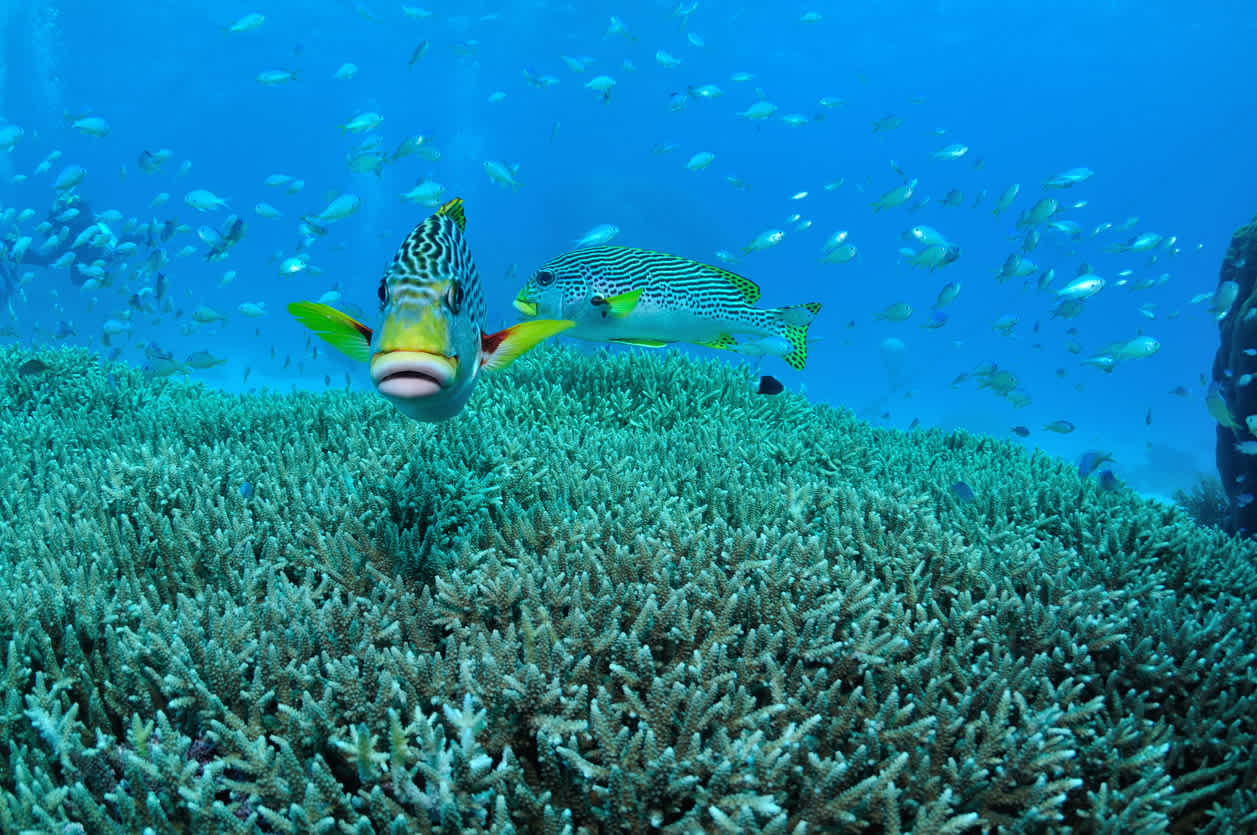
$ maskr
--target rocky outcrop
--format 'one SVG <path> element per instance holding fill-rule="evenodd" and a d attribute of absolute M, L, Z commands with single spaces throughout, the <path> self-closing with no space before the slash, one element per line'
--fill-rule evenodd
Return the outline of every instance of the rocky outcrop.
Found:
<path fill-rule="evenodd" d="M 1230 420 L 1219 420 L 1217 426 L 1216 461 L 1221 480 L 1231 504 L 1231 528 L 1249 536 L 1257 535 L 1257 458 L 1237 450 L 1237 443 L 1257 440 L 1245 421 L 1246 416 L 1257 415 L 1257 382 L 1250 382 L 1257 373 L 1257 357 L 1246 354 L 1245 349 L 1257 348 L 1257 216 L 1252 222 L 1236 231 L 1224 259 L 1220 273 L 1217 299 L 1221 300 L 1234 293 L 1232 304 L 1214 311 L 1220 316 L 1220 345 L 1212 367 L 1212 379 L 1230 414 Z"/>

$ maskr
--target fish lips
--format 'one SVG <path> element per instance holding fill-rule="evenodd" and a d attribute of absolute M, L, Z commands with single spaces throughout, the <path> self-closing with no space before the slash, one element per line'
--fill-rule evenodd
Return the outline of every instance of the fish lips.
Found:
<path fill-rule="evenodd" d="M 416 400 L 439 394 L 452 384 L 458 369 L 458 358 L 419 351 L 392 351 L 377 354 L 371 359 L 370 372 L 373 383 L 381 395 L 396 400 Z"/>
<path fill-rule="evenodd" d="M 538 303 L 517 297 L 512 303 L 515 308 L 526 317 L 532 318 L 538 316 Z"/>

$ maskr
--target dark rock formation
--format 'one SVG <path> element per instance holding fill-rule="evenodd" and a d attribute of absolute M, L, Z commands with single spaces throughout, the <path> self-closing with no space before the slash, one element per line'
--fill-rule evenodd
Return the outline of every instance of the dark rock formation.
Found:
<path fill-rule="evenodd" d="M 1249 536 L 1257 536 L 1257 458 L 1237 451 L 1236 444 L 1257 439 L 1245 423 L 1245 416 L 1257 415 L 1257 383 L 1240 384 L 1245 375 L 1257 375 L 1257 358 L 1244 353 L 1245 349 L 1257 347 L 1257 216 L 1250 224 L 1236 231 L 1223 261 L 1219 281 L 1219 294 L 1229 294 L 1228 281 L 1238 286 L 1233 300 L 1220 322 L 1220 346 L 1213 363 L 1212 378 L 1230 413 L 1232 425 L 1217 424 L 1216 462 L 1221 480 L 1231 505 L 1231 529 Z"/>

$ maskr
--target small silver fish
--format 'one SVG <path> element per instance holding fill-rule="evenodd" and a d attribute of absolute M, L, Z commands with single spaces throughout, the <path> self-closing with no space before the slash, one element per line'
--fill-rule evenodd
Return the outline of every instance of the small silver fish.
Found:
<path fill-rule="evenodd" d="M 577 247 L 599 245 L 607 243 L 619 235 L 620 231 L 619 227 L 613 224 L 600 224 L 590 229 L 584 236 L 574 241 L 574 243 Z"/>

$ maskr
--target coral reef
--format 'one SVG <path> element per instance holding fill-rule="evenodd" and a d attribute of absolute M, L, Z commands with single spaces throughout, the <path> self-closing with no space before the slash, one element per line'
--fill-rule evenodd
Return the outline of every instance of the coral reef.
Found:
<path fill-rule="evenodd" d="M 1186 514 L 1078 479 L 1075 466 L 967 433 L 884 431 L 790 394 L 758 398 L 739 371 L 670 354 L 591 356 L 546 346 L 490 380 L 458 420 L 431 426 L 398 419 L 381 398 L 349 392 L 232 396 L 183 382 L 151 380 L 77 350 L 40 352 L 46 373 L 18 374 L 31 353 L 0 349 L 0 562 L 0 832 L 724 832 L 1235 831 L 1257 827 L 1257 566 L 1253 544 L 1194 524 Z M 963 478 L 975 497 L 958 502 L 948 487 Z"/>
<path fill-rule="evenodd" d="M 1201 475 L 1195 485 L 1189 490 L 1176 490 L 1172 499 L 1179 505 L 1200 525 L 1216 527 L 1225 530 L 1229 530 L 1232 522 L 1232 512 L 1231 503 L 1218 477 Z"/>
<path fill-rule="evenodd" d="M 1239 384 L 1248 375 L 1257 375 L 1257 359 L 1244 351 L 1257 348 L 1257 216 L 1250 224 L 1237 230 L 1233 236 L 1220 271 L 1218 292 L 1225 298 L 1230 297 L 1225 288 L 1230 287 L 1234 297 L 1228 309 L 1215 311 L 1222 317 L 1219 322 L 1220 344 L 1213 363 L 1211 377 L 1230 414 L 1230 421 L 1217 423 L 1215 457 L 1222 483 L 1231 504 L 1229 528 L 1257 537 L 1257 501 L 1252 500 L 1257 493 L 1257 457 L 1240 452 L 1235 444 L 1257 439 L 1247 425 L 1246 416 L 1257 415 L 1257 386 Z"/>

